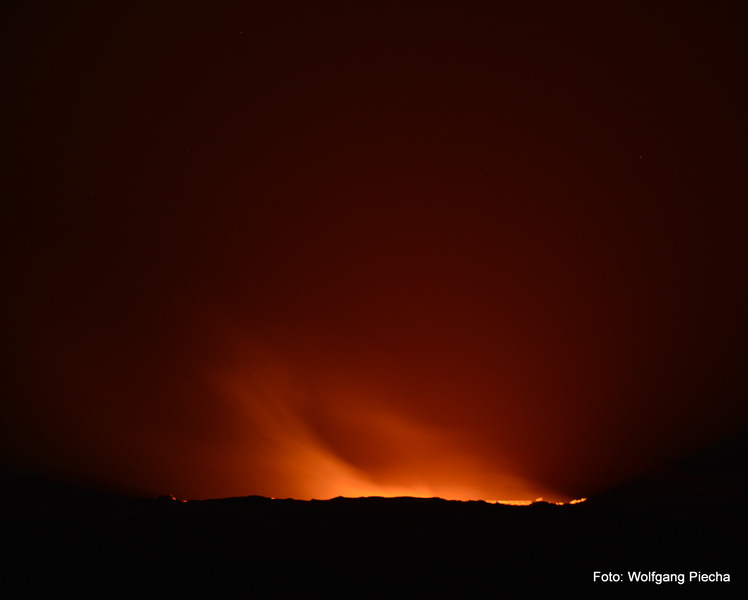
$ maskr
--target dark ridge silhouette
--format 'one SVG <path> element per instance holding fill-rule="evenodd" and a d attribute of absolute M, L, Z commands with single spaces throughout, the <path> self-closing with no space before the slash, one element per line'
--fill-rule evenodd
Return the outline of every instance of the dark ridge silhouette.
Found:
<path fill-rule="evenodd" d="M 596 495 L 590 502 L 598 504 L 651 506 L 666 504 L 682 506 L 699 505 L 719 505 L 725 508 L 742 508 L 742 503 L 748 496 L 748 436 L 736 436 L 714 446 L 687 456 L 658 469 L 649 472 L 613 489 Z"/>
<path fill-rule="evenodd" d="M 202 597 L 288 598 L 293 597 L 357 598 L 472 597 L 511 598 L 566 594 L 588 597 L 646 597 L 675 590 L 683 597 L 740 597 L 745 591 L 747 546 L 745 468 L 734 453 L 737 469 L 726 469 L 723 450 L 706 452 L 580 504 L 560 506 L 539 501 L 529 506 L 496 505 L 480 501 L 461 502 L 438 498 L 378 497 L 302 501 L 255 496 L 186 502 L 168 495 L 152 498 L 129 498 L 13 474 L 3 476 L 2 510 L 5 587 L 10 597 L 95 596 L 111 598 Z M 634 583 L 606 584 L 593 582 L 593 572 L 653 571 L 688 574 L 692 571 L 730 573 L 731 582 L 674 584 Z M 723 486 L 709 487 L 714 478 L 721 478 Z"/>

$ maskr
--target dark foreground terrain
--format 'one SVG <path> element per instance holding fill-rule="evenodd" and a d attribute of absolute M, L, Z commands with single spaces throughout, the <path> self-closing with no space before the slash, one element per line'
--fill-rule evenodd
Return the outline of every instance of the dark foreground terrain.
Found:
<path fill-rule="evenodd" d="M 261 497 L 183 502 L 169 498 L 135 499 L 92 493 L 16 475 L 5 475 L 2 511 L 3 597 L 78 597 L 125 598 L 214 597 L 273 598 L 429 598 L 538 598 L 548 595 L 587 597 L 746 597 L 746 527 L 744 481 L 713 474 L 706 478 L 692 470 L 661 473 L 582 504 L 561 506 L 538 503 L 525 507 L 414 498 L 371 498 L 318 501 L 273 500 Z M 685 574 L 685 583 L 628 582 L 630 571 Z M 730 574 L 730 583 L 689 581 L 690 572 Z M 593 582 L 594 571 L 623 575 L 620 583 Z"/>

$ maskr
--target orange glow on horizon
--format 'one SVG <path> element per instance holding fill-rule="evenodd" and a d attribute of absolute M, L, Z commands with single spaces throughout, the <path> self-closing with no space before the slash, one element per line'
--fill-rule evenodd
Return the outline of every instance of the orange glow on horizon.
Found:
<path fill-rule="evenodd" d="M 495 504 L 511 505 L 516 506 L 527 506 L 539 502 L 547 502 L 542 497 L 532 500 L 507 500 L 485 501 L 487 502 Z M 558 505 L 558 506 L 579 504 L 585 502 L 588 498 L 581 498 L 577 499 L 574 499 L 567 502 L 548 502 L 550 504 Z"/>
<path fill-rule="evenodd" d="M 586 502 L 587 498 L 574 499 L 567 502 L 547 502 L 540 498 L 533 500 L 486 500 L 474 498 L 467 499 L 444 498 L 433 496 L 422 496 L 410 494 L 366 494 L 358 496 L 340 496 L 328 498 L 312 498 L 312 500 L 324 501 L 342 497 L 348 499 L 385 498 L 391 499 L 396 498 L 437 499 L 449 501 L 468 502 L 484 502 L 488 504 L 493 504 L 513 506 L 529 506 L 536 503 L 545 502 L 552 505 L 561 506 L 574 505 Z M 290 498 L 280 498 L 281 500 L 296 499 Z M 272 497 L 269 499 L 274 500 L 279 498 Z M 185 500 L 180 501 L 185 502 Z"/>
<path fill-rule="evenodd" d="M 539 492 L 553 497 L 553 493 L 511 472 L 509 465 L 496 464 L 495 456 L 489 461 L 480 445 L 466 432 L 425 422 L 417 422 L 395 406 L 385 404 L 371 393 L 358 389 L 350 382 L 342 384 L 331 377 L 316 385 L 317 398 L 276 361 L 270 360 L 267 354 L 252 348 L 240 364 L 247 366 L 214 373 L 212 379 L 219 396 L 225 400 L 234 412 L 237 442 L 233 451 L 237 478 L 247 482 L 242 495 L 255 494 L 274 498 L 315 499 L 377 497 L 441 498 L 462 501 L 481 500 L 485 498 L 537 498 Z M 489 501 L 504 504 L 530 504 L 531 500 Z"/>

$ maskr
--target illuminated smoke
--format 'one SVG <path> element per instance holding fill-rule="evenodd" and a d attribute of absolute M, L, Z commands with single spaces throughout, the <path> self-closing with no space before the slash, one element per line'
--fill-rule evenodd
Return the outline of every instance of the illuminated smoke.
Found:
<path fill-rule="evenodd" d="M 349 384 L 341 386 L 331 374 L 316 378 L 313 385 L 295 375 L 255 347 L 245 351 L 244 359 L 233 362 L 233 370 L 213 372 L 212 378 L 219 395 L 232 406 L 236 417 L 232 431 L 240 441 L 236 451 L 244 455 L 245 474 L 246 492 L 303 499 L 336 497 L 389 496 L 440 497 L 452 499 L 536 498 L 540 488 L 501 469 L 479 455 L 479 448 L 470 443 L 470 434 L 418 423 L 374 398 L 364 388 L 356 389 Z M 326 438 L 325 428 L 345 431 L 344 443 Z"/>

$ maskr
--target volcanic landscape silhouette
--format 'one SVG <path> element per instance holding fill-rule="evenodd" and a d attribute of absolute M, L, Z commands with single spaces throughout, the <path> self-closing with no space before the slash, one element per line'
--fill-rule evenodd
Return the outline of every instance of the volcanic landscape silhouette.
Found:
<path fill-rule="evenodd" d="M 581 503 L 560 506 L 539 501 L 527 506 L 494 505 L 479 501 L 460 502 L 433 498 L 340 498 L 306 501 L 255 496 L 186 502 L 170 496 L 140 500 L 16 476 L 3 477 L 4 546 L 8 553 L 6 589 L 32 597 L 58 591 L 111 597 L 208 596 L 225 593 L 275 597 L 299 594 L 332 597 L 448 597 L 484 594 L 518 595 L 552 593 L 560 584 L 578 594 L 626 597 L 643 592 L 641 583 L 626 582 L 600 590 L 592 575 L 627 570 L 638 573 L 688 573 L 695 568 L 704 578 L 727 577 L 730 583 L 687 583 L 710 597 L 737 597 L 744 590 L 748 481 L 744 464 L 734 469 L 747 448 L 746 439 L 738 439 Z"/>

